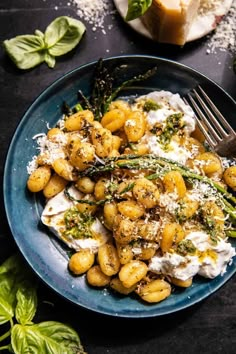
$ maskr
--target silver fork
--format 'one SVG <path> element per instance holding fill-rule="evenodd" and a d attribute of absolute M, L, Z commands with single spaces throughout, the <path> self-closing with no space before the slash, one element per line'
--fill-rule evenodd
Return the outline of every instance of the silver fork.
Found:
<path fill-rule="evenodd" d="M 198 86 L 197 89 L 193 89 L 192 92 L 187 94 L 188 101 L 185 97 L 184 102 L 191 106 L 195 113 L 196 118 L 198 125 L 205 137 L 209 145 L 215 152 L 221 156 L 230 157 L 236 157 L 236 133 L 226 120 L 221 113 L 202 88 L 201 86 Z"/>

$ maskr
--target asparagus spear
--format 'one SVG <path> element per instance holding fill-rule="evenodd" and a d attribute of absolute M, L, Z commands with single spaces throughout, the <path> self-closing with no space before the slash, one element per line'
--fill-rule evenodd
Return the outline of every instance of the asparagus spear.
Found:
<path fill-rule="evenodd" d="M 211 186 L 213 190 L 217 193 L 222 203 L 224 209 L 226 213 L 230 215 L 231 219 L 236 223 L 236 211 L 235 207 L 236 203 L 236 199 L 234 195 L 230 193 L 220 185 L 209 178 L 198 174 L 193 171 L 185 166 L 182 165 L 177 162 L 150 154 L 141 156 L 135 155 L 125 155 L 117 157 L 103 159 L 102 163 L 98 161 L 97 163 L 84 171 L 79 173 L 79 177 L 86 176 L 92 176 L 96 175 L 100 173 L 111 172 L 117 169 L 127 169 L 138 170 L 145 169 L 149 171 L 154 173 L 146 177 L 149 179 L 155 179 L 159 177 L 167 172 L 171 170 L 179 171 L 184 178 L 191 182 L 197 180 L 204 182 Z"/>
<path fill-rule="evenodd" d="M 154 75 L 157 71 L 157 67 L 152 68 L 143 73 L 133 77 L 125 81 L 116 88 L 113 88 L 115 78 L 116 78 L 120 75 L 116 75 L 120 68 L 118 67 L 112 70 L 112 71 L 105 67 L 102 58 L 97 63 L 95 70 L 94 77 L 95 77 L 90 98 L 85 97 L 82 91 L 78 91 L 78 97 L 81 101 L 81 105 L 82 105 L 84 109 L 88 109 L 93 111 L 96 120 L 100 121 L 102 117 L 107 111 L 110 103 L 117 97 L 118 93 L 126 87 L 138 82 L 143 81 Z"/>

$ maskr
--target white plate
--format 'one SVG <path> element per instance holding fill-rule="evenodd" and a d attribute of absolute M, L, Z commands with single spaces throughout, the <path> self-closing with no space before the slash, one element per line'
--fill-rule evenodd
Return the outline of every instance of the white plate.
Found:
<path fill-rule="evenodd" d="M 222 3 L 214 11 L 214 13 L 211 11 L 203 15 L 198 15 L 190 29 L 189 34 L 187 38 L 187 42 L 189 42 L 200 38 L 206 35 L 216 28 L 217 25 L 225 14 L 228 12 L 234 0 L 222 0 Z M 144 25 L 140 18 L 133 20 L 126 23 L 131 26 L 134 30 L 148 38 L 153 39 L 152 35 Z M 114 3 L 118 11 L 124 20 L 126 15 L 128 6 L 128 0 L 114 0 Z"/>

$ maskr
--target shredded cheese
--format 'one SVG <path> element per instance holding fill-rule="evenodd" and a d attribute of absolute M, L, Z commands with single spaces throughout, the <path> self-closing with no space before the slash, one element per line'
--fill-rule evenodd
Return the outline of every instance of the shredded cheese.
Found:
<path fill-rule="evenodd" d="M 230 9 L 228 13 L 217 26 L 212 36 L 212 34 L 211 33 L 208 37 L 208 42 L 207 46 L 208 46 L 206 53 L 209 54 L 214 53 L 214 54 L 218 51 L 216 50 L 224 51 L 228 51 L 233 55 L 235 54 L 236 48 L 236 0 L 234 0 Z M 216 2 L 218 1 L 214 1 L 212 2 Z"/>
<path fill-rule="evenodd" d="M 105 18 L 109 15 L 115 14 L 114 13 L 112 2 L 109 0 L 95 0 L 91 1 L 87 0 L 69 0 L 68 2 L 68 6 L 72 5 L 76 7 L 76 12 L 78 16 L 93 26 L 91 30 L 95 31 L 99 28 L 101 30 L 103 34 L 106 34 L 105 25 Z M 110 23 L 107 27 L 107 28 L 111 30 L 112 26 Z"/>

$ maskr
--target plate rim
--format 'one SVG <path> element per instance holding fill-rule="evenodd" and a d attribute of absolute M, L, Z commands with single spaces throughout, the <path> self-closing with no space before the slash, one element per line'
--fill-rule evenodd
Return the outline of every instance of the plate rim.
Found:
<path fill-rule="evenodd" d="M 95 60 L 81 65 L 71 70 L 60 77 L 50 84 L 34 99 L 25 112 L 17 125 L 9 145 L 4 165 L 3 184 L 3 193 L 5 210 L 8 223 L 12 236 L 16 243 L 22 255 L 33 270 L 45 284 L 54 290 L 57 294 L 61 296 L 66 300 L 86 309 L 92 311 L 106 315 L 121 317 L 136 318 L 156 317 L 172 313 L 178 312 L 202 301 L 220 288 L 233 276 L 236 271 L 236 265 L 234 269 L 228 265 L 227 273 L 224 276 L 224 281 L 216 284 L 212 289 L 210 287 L 207 294 L 203 294 L 193 301 L 184 304 L 177 309 L 173 308 L 168 311 L 157 313 L 158 312 L 141 314 L 138 312 L 135 314 L 123 314 L 112 313 L 106 310 L 98 310 L 77 302 L 61 293 L 61 291 L 50 283 L 48 277 L 46 278 L 40 273 L 39 269 L 36 269 L 28 253 L 24 250 L 24 246 L 19 241 L 13 231 L 15 228 L 11 219 L 7 195 L 7 173 L 10 167 L 10 161 L 11 155 L 14 151 L 15 140 L 20 132 L 21 128 L 26 122 L 28 116 L 31 112 L 36 104 L 42 99 L 44 95 L 55 87 L 64 80 L 75 74 L 82 69 L 91 66 L 93 66 L 98 62 Z M 224 93 L 236 106 L 236 103 L 230 95 L 225 90 L 212 80 L 200 72 L 186 65 L 173 60 L 162 58 L 162 57 L 146 55 L 130 54 L 132 55 L 124 55 L 108 57 L 104 59 L 104 62 L 122 59 L 126 59 L 129 60 L 135 58 L 139 58 L 164 62 L 166 63 L 170 63 L 184 70 L 189 70 L 209 81 Z"/>

